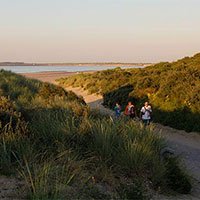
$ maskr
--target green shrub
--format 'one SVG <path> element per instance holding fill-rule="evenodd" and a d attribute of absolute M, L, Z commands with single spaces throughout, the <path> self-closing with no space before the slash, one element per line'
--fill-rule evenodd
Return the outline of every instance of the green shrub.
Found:
<path fill-rule="evenodd" d="M 59 97 L 65 97 L 67 96 L 67 92 L 61 87 L 57 86 L 47 83 L 43 83 L 41 87 L 38 95 L 45 99 L 48 99 L 56 96 Z"/>
<path fill-rule="evenodd" d="M 85 102 L 82 96 L 78 97 L 75 93 L 71 91 L 67 91 L 62 88 L 62 87 L 54 85 L 47 83 L 43 83 L 38 94 L 38 96 L 46 100 L 47 100 L 47 102 L 51 100 L 56 97 L 60 97 L 65 98 L 70 101 L 75 101 L 75 100 L 81 103 L 81 104 L 85 104 Z"/>
<path fill-rule="evenodd" d="M 27 133 L 27 127 L 26 122 L 22 119 L 21 114 L 20 112 L 16 111 L 15 104 L 8 98 L 2 96 L 1 98 L 0 96 L 0 134 L 4 134 L 9 132 L 14 133 L 19 135 L 23 135 Z"/>
<path fill-rule="evenodd" d="M 0 161 L 0 171 L 4 173 L 5 174 L 9 174 L 13 172 L 13 168 L 15 168 L 17 164 L 16 157 L 16 155 L 20 154 L 20 152 L 24 152 L 28 153 L 27 149 L 26 149 L 28 133 L 27 123 L 22 119 L 21 114 L 22 113 L 17 112 L 15 108 L 15 104 L 8 98 L 4 97 L 0 97 L 0 148 L 1 152 Z"/>
<path fill-rule="evenodd" d="M 16 102 L 16 106 L 19 107 L 28 107 L 38 92 L 41 85 L 41 82 L 35 80 L 27 79 L 24 77 L 20 75 L 18 75 L 14 73 L 2 70 L 0 72 L 0 91 L 1 95 L 6 97 L 10 97 L 11 100 Z"/>

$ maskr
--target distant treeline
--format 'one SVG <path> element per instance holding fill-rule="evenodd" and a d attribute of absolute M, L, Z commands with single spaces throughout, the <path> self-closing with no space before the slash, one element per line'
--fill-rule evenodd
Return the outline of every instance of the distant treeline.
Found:
<path fill-rule="evenodd" d="M 112 70 L 108 70 L 87 74 L 81 74 L 71 77 L 59 80 L 61 85 L 70 85 L 83 88 L 91 93 L 99 93 L 103 95 L 104 99 L 104 104 L 112 109 L 116 101 L 120 102 L 124 107 L 130 99 L 137 106 L 138 112 L 144 102 L 145 101 L 149 101 L 154 109 L 153 119 L 154 121 L 179 129 L 183 129 L 187 131 L 200 131 L 200 57 L 200 53 L 192 57 L 186 57 L 173 63 L 165 62 L 160 63 L 141 69 L 128 69 L 124 70 L 119 68 Z"/>
<path fill-rule="evenodd" d="M 0 66 L 94 66 L 92 65 L 97 66 L 108 66 L 112 65 L 113 67 L 113 65 L 118 66 L 146 66 L 153 65 L 150 63 L 125 63 L 115 62 L 117 63 L 113 62 L 104 62 L 100 63 L 96 62 L 92 63 L 32 63 L 16 62 L 0 62 Z"/>

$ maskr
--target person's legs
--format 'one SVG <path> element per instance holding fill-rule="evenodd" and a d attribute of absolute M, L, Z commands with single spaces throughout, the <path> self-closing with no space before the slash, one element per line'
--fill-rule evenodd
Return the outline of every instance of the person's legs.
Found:
<path fill-rule="evenodd" d="M 142 119 L 144 126 L 146 126 L 148 121 L 146 119 Z"/>
<path fill-rule="evenodd" d="M 135 115 L 134 114 L 130 114 L 130 118 L 133 119 L 134 119 Z"/>
<path fill-rule="evenodd" d="M 116 119 L 119 119 L 121 114 L 120 113 L 116 113 L 115 116 Z"/>
<path fill-rule="evenodd" d="M 150 125 L 151 120 L 149 118 L 147 121 L 147 125 Z"/>

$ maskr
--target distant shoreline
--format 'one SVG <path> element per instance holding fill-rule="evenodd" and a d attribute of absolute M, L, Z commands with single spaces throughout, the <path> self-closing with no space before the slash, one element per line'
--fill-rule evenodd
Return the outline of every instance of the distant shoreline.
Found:
<path fill-rule="evenodd" d="M 118 67 L 127 66 L 129 67 L 134 66 L 142 66 L 146 67 L 151 65 L 154 63 L 32 63 L 16 62 L 0 62 L 0 66 L 55 66 L 53 67 L 60 66 L 81 66 L 79 67 L 84 66 L 82 67 L 89 66 L 114 66 Z"/>
<path fill-rule="evenodd" d="M 115 65 L 105 66 L 101 65 L 97 66 L 98 65 L 84 66 L 77 65 L 71 66 L 34 66 L 28 65 L 30 66 L 24 65 L 20 65 L 22 66 L 16 65 L 3 65 L 5 66 L 0 66 L 0 69 L 14 72 L 15 73 L 29 73 L 48 72 L 58 72 L 62 71 L 71 72 L 78 72 L 93 71 L 97 71 L 111 69 L 122 68 L 120 69 L 138 68 L 145 68 L 145 66 L 132 66 L 124 65 L 120 66 Z"/>

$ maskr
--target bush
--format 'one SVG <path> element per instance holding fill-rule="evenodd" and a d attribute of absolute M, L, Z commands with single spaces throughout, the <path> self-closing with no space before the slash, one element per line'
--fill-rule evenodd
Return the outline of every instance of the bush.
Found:
<path fill-rule="evenodd" d="M 53 85 L 48 83 L 43 83 L 38 94 L 38 96 L 48 101 L 51 100 L 56 97 L 60 97 L 65 98 L 70 101 L 75 101 L 75 100 L 81 103 L 81 104 L 85 104 L 85 102 L 82 96 L 78 97 L 75 93 L 71 91 L 67 91 L 62 88 L 63 87 Z"/>
<path fill-rule="evenodd" d="M 19 108 L 23 107 L 24 108 L 29 106 L 35 97 L 39 90 L 40 85 L 41 87 L 41 82 L 35 80 L 27 79 L 24 77 L 8 71 L 1 70 L 0 73 L 0 92 L 2 96 L 9 97 L 11 100 L 16 102 L 16 106 Z"/>
<path fill-rule="evenodd" d="M 8 98 L 4 97 L 0 97 L 0 134 L 11 133 L 9 132 L 14 133 L 20 135 L 18 136 L 23 135 L 27 133 L 27 126 L 26 122 L 22 119 L 21 114 L 20 112 L 16 111 L 15 104 Z"/>
<path fill-rule="evenodd" d="M 57 86 L 47 83 L 43 83 L 41 87 L 38 95 L 41 97 L 45 99 L 49 99 L 55 97 L 65 97 L 67 96 L 67 92 L 61 87 Z"/>

